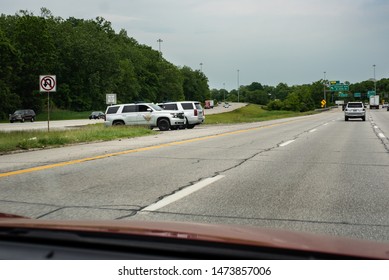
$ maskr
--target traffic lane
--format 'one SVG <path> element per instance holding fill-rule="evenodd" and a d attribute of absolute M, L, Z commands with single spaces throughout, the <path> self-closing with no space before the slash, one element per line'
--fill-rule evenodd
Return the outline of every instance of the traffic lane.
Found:
<path fill-rule="evenodd" d="M 218 173 L 233 168 L 265 150 L 273 148 L 279 143 L 295 135 L 296 131 L 292 126 L 298 126 L 305 130 L 307 125 L 312 125 L 311 122 L 320 122 L 320 118 L 326 119 L 329 115 L 322 115 L 280 123 L 230 134 L 218 136 L 174 146 L 167 146 L 147 151 L 129 153 L 55 168 L 2 178 L 1 190 L 3 201 L 14 202 L 18 211 L 12 213 L 22 215 L 29 215 L 31 208 L 44 210 L 40 214 L 33 217 L 55 218 L 76 217 L 79 210 L 79 218 L 112 218 L 117 210 L 116 217 L 128 215 L 159 200 L 160 198 L 208 177 L 214 176 Z M 53 207 L 56 211 L 45 212 L 46 207 Z M 107 208 L 108 216 L 100 214 Z M 2 209 L 8 209 L 9 203 Z M 89 214 L 85 217 L 85 208 Z"/>
<path fill-rule="evenodd" d="M 288 145 L 264 152 L 241 165 L 224 173 L 225 177 L 202 190 L 160 209 L 156 212 L 136 215 L 131 219 L 162 220 L 171 220 L 214 223 L 233 223 L 311 232 L 385 241 L 389 241 L 389 210 L 388 206 L 389 190 L 387 186 L 389 161 L 387 154 L 380 141 L 372 132 L 368 122 L 347 122 L 337 121 L 297 139 Z M 363 141 L 353 141 L 362 135 Z"/>
<path fill-rule="evenodd" d="M 13 131 L 36 130 L 47 130 L 48 126 L 48 121 L 34 121 L 36 122 L 31 122 L 17 123 L 19 122 L 11 123 L 0 123 L 0 131 L 4 131 L 6 132 Z M 50 121 L 49 124 L 50 129 L 71 129 L 80 126 L 84 126 L 90 124 L 102 123 L 105 121 L 101 119 L 96 120 L 82 119 L 77 120 L 68 120 L 54 121 Z"/>
<path fill-rule="evenodd" d="M 204 107 L 205 116 L 209 115 L 222 113 L 234 111 L 235 110 L 244 107 L 248 105 L 248 103 L 242 103 L 234 102 L 230 102 L 229 105 L 231 105 L 227 108 L 224 107 L 224 103 L 218 105 L 211 109 L 205 109 Z"/>
<path fill-rule="evenodd" d="M 94 157 L 128 150 L 174 142 L 209 136 L 216 135 L 248 129 L 254 129 L 276 124 L 290 123 L 292 121 L 297 123 L 301 122 L 301 126 L 305 126 L 304 121 L 306 119 L 317 124 L 328 119 L 333 119 L 334 113 L 326 112 L 318 115 L 299 117 L 254 123 L 227 125 L 214 125 L 210 126 L 204 125 L 197 126 L 193 129 L 189 130 L 183 130 L 159 132 L 155 135 L 133 138 L 125 138 L 112 141 L 78 144 L 59 148 L 38 150 L 18 153 L 14 153 L 0 156 L 0 173 L 16 170 L 31 168 L 38 166 L 76 160 L 81 158 Z"/>

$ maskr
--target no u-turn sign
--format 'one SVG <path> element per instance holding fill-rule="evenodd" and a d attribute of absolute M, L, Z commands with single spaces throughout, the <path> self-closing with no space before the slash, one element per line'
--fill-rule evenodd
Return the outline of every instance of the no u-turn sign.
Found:
<path fill-rule="evenodd" d="M 56 76 L 54 75 L 40 75 L 40 83 L 39 81 L 40 87 L 40 92 L 56 92 Z"/>

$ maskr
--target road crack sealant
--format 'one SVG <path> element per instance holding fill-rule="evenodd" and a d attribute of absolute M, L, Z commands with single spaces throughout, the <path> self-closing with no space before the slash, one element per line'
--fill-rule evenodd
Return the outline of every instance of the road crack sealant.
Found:
<path fill-rule="evenodd" d="M 31 202 L 22 201 L 4 200 L 0 200 L 0 202 L 5 203 L 17 204 L 34 206 L 43 207 L 50 207 L 55 209 L 39 215 L 35 217 L 27 217 L 30 218 L 40 219 L 55 213 L 63 210 L 74 209 L 100 210 L 106 210 L 122 212 L 131 212 L 131 213 L 139 211 L 139 209 L 142 207 L 138 205 L 65 205 L 51 204 L 47 203 Z"/>
<path fill-rule="evenodd" d="M 206 177 L 202 177 L 192 181 L 187 184 L 176 189 L 171 192 L 158 197 L 154 202 L 150 204 L 143 207 L 137 211 L 129 215 L 122 216 L 116 219 L 123 219 L 131 217 L 136 215 L 141 212 L 148 207 L 157 203 L 168 197 L 173 195 L 197 184 L 202 181 L 210 178 L 214 178 L 223 174 L 229 171 L 239 167 L 257 156 L 275 149 L 282 147 L 281 145 L 287 141 L 284 140 L 273 146 L 256 152 L 250 156 L 243 159 L 238 163 L 228 168 L 214 172 L 213 175 Z M 303 135 L 309 133 L 312 129 L 316 129 L 324 124 L 322 123 L 314 127 L 307 129 L 293 136 L 292 138 L 293 142 Z M 149 212 L 153 212 L 157 213 L 159 211 L 146 211 Z M 286 140 L 290 142 L 290 139 Z"/>
<path fill-rule="evenodd" d="M 373 117 L 371 116 L 369 116 L 370 123 L 373 131 L 377 138 L 382 144 L 387 153 L 388 151 L 389 153 L 389 139 L 387 135 L 386 137 L 382 130 L 378 127 L 374 121 Z"/>

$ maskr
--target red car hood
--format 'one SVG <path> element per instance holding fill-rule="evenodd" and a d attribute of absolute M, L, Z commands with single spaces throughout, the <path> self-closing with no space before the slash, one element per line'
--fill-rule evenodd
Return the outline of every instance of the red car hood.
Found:
<path fill-rule="evenodd" d="M 7 228 L 26 228 L 58 230 L 114 233 L 128 235 L 154 236 L 170 238 L 208 241 L 221 243 L 246 245 L 284 249 L 298 250 L 307 252 L 326 253 L 344 256 L 380 259 L 389 259 L 389 244 L 370 241 L 358 240 L 296 232 L 272 229 L 229 225 L 201 224 L 191 223 L 169 222 L 129 221 L 65 221 L 37 220 L 0 215 L 0 227 Z"/>

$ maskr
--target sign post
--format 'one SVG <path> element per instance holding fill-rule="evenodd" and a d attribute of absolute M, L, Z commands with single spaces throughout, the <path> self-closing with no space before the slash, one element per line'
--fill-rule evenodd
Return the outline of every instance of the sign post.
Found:
<path fill-rule="evenodd" d="M 40 75 L 40 82 L 39 80 L 40 88 L 40 92 L 47 92 L 48 96 L 47 102 L 48 118 L 48 123 L 47 121 L 48 127 L 48 132 L 50 131 L 50 127 L 49 123 L 50 119 L 50 92 L 56 92 L 56 76 L 54 75 Z"/>

